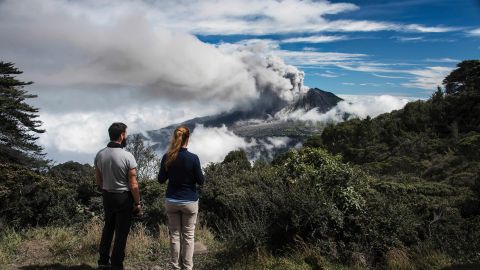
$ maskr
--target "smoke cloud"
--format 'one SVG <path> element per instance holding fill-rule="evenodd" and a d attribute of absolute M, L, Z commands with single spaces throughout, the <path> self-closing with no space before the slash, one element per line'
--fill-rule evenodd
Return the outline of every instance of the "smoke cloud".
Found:
<path fill-rule="evenodd" d="M 288 120 L 290 119 L 295 120 L 310 121 L 314 122 L 318 121 L 327 122 L 342 122 L 345 114 L 352 115 L 349 117 L 356 117 L 363 119 L 369 116 L 373 118 L 383 113 L 389 112 L 403 108 L 407 103 L 416 99 L 411 97 L 403 97 L 387 95 L 374 96 L 362 95 L 338 95 L 345 100 L 339 102 L 337 105 L 325 113 L 319 113 L 316 109 L 308 110 L 310 111 L 298 110 L 293 112 L 281 111 L 275 115 L 275 118 L 283 120 Z"/>
<path fill-rule="evenodd" d="M 224 126 L 217 128 L 207 128 L 199 124 L 191 135 L 191 138 L 189 144 L 189 150 L 198 155 L 203 166 L 211 162 L 221 162 L 229 152 L 239 149 L 244 149 L 256 145 L 256 141 L 249 142 L 244 138 L 238 136 Z"/>
<path fill-rule="evenodd" d="M 265 158 L 272 159 L 274 150 L 287 147 L 291 139 L 287 137 L 268 137 L 261 139 L 248 139 L 237 135 L 225 126 L 217 128 L 215 127 L 209 128 L 201 125 L 197 125 L 194 131 L 191 135 L 190 141 L 188 146 L 189 150 L 198 155 L 202 165 L 204 166 L 212 162 L 221 162 L 230 151 L 241 149 L 245 151 L 249 154 L 251 162 L 261 158 Z"/>
<path fill-rule="evenodd" d="M 104 6 L 113 10 L 108 14 L 97 5 L 81 4 L 69 1 L 5 1 L 0 3 L 0 53 L 8 60 L 15 61 L 20 68 L 25 71 L 26 77 L 36 83 L 34 88 L 40 92 L 40 104 L 54 105 L 48 101 L 51 97 L 64 100 L 60 106 L 44 106 L 48 110 L 63 111 L 80 110 L 91 107 L 103 108 L 109 104 L 103 100 L 108 98 L 114 105 L 148 103 L 156 100 L 201 103 L 210 102 L 216 106 L 218 111 L 230 110 L 234 107 L 250 105 L 263 94 L 273 94 L 283 100 L 291 100 L 294 92 L 298 92 L 303 82 L 303 73 L 286 64 L 280 58 L 266 57 L 262 51 L 265 45 L 237 46 L 229 51 L 200 41 L 194 35 L 184 32 L 173 32 L 151 22 L 147 6 L 122 4 Z M 70 99 L 71 95 L 84 96 L 83 103 Z M 103 98 L 93 97 L 100 92 L 104 94 Z"/>

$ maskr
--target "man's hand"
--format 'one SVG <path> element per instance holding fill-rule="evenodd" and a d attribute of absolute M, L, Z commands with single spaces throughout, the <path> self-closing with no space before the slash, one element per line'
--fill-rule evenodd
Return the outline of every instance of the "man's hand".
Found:
<path fill-rule="evenodd" d="M 144 215 L 143 206 L 142 208 L 141 204 L 137 204 L 139 205 L 134 205 L 133 214 L 138 217 L 142 217 Z"/>

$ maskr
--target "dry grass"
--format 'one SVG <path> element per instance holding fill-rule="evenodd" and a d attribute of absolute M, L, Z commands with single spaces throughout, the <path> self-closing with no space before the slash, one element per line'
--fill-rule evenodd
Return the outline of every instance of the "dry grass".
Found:
<path fill-rule="evenodd" d="M 21 234 L 12 231 L 4 232 L 0 238 L 0 265 L 6 265 L 15 263 L 17 265 L 37 265 L 48 264 L 54 262 L 67 264 L 68 265 L 73 264 L 86 263 L 92 265 L 96 264 L 98 253 L 98 248 L 102 232 L 103 222 L 99 219 L 92 219 L 81 228 L 67 227 L 52 227 L 32 228 Z M 168 234 L 166 227 L 161 229 L 158 236 L 154 235 L 142 224 L 135 224 L 130 232 L 126 249 L 126 265 L 133 265 L 155 263 L 164 258 L 161 255 L 166 253 L 165 249 L 168 248 Z"/>
<path fill-rule="evenodd" d="M 415 264 L 418 270 L 427 270 L 442 269 L 452 265 L 452 260 L 449 256 L 438 251 L 432 249 L 427 246 L 420 246 L 415 250 L 414 261 L 415 259 Z"/>
<path fill-rule="evenodd" d="M 9 259 L 7 254 L 1 249 L 0 250 L 0 266 L 5 265 L 9 263 Z"/>
<path fill-rule="evenodd" d="M 197 226 L 195 232 L 195 241 L 200 241 L 210 249 L 214 248 L 216 243 L 215 238 L 212 232 L 205 226 Z"/>
<path fill-rule="evenodd" d="M 156 242 L 151 234 L 143 224 L 138 224 L 133 227 L 129 235 L 128 239 L 125 254 L 126 252 L 126 257 L 130 260 L 141 260 L 139 261 L 145 260 L 153 255 L 151 252 L 154 244 Z"/>
<path fill-rule="evenodd" d="M 169 240 L 169 233 L 168 228 L 167 226 L 163 224 L 159 224 L 158 227 L 158 234 L 156 240 L 160 248 L 163 249 L 168 250 L 169 248 L 170 243 Z"/>
<path fill-rule="evenodd" d="M 82 235 L 80 243 L 81 243 L 80 252 L 87 254 L 95 254 L 98 252 L 98 248 L 102 232 L 103 226 L 103 222 L 98 218 L 94 218 L 85 224 L 82 231 Z"/>
<path fill-rule="evenodd" d="M 17 251 L 21 244 L 21 235 L 17 232 L 11 229 L 7 229 L 1 232 L 0 233 L 0 265 L 5 265 L 10 263 L 14 258 L 17 252 Z"/>
<path fill-rule="evenodd" d="M 49 242 L 48 249 L 52 255 L 69 259 L 73 259 L 78 252 L 79 244 L 78 246 L 80 234 L 79 236 L 76 231 L 72 228 L 68 227 L 53 227 L 50 232 Z"/>
<path fill-rule="evenodd" d="M 405 249 L 401 248 L 394 248 L 390 250 L 385 254 L 386 263 L 388 268 L 388 269 L 395 270 L 414 270 L 415 268 L 410 259 L 408 253 Z"/>

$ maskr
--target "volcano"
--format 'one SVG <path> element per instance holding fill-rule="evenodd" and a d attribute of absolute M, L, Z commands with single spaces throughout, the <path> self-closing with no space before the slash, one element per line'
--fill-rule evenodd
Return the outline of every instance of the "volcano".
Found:
<path fill-rule="evenodd" d="M 320 132 L 325 124 L 296 120 L 286 120 L 275 117 L 279 112 L 286 114 L 301 110 L 305 112 L 312 110 L 316 110 L 321 113 L 325 113 L 335 106 L 343 99 L 330 92 L 325 91 L 317 88 L 310 88 L 291 102 L 266 102 L 271 106 L 265 106 L 265 100 L 260 104 L 256 104 L 249 109 L 240 109 L 209 116 L 194 118 L 181 123 L 175 124 L 155 130 L 147 131 L 147 134 L 150 145 L 158 152 L 164 152 L 167 147 L 174 129 L 180 125 L 186 125 L 193 133 L 198 124 L 207 127 L 220 127 L 225 126 L 235 134 L 248 140 L 256 140 L 260 142 L 257 146 L 252 149 L 246 149 L 249 156 L 255 156 L 270 157 L 279 152 L 299 144 L 307 137 Z M 273 138 L 284 138 L 288 142 L 277 149 L 274 149 L 274 153 L 267 153 L 266 149 L 262 149 L 261 142 Z"/>

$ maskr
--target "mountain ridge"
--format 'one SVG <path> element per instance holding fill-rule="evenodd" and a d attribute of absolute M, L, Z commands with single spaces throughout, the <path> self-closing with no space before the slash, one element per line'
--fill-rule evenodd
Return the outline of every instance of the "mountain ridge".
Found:
<path fill-rule="evenodd" d="M 289 113 L 300 110 L 307 111 L 314 109 L 321 113 L 325 113 L 339 103 L 344 100 L 333 93 L 316 88 L 310 88 L 296 99 L 291 102 L 285 102 L 273 104 L 270 108 L 234 110 L 213 115 L 198 117 L 176 124 L 171 125 L 155 130 L 151 130 L 146 132 L 153 148 L 157 151 L 164 151 L 168 144 L 174 129 L 180 125 L 186 126 L 193 132 L 198 124 L 208 128 L 216 128 L 225 126 L 236 135 L 250 140 L 255 139 L 264 139 L 272 137 L 289 137 L 289 143 L 284 147 L 289 147 L 296 145 L 308 136 L 320 132 L 322 127 L 316 124 L 298 120 L 284 120 L 275 118 L 275 114 L 280 112 L 285 113 Z"/>

